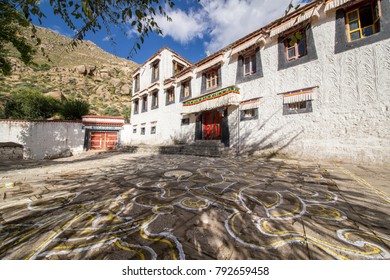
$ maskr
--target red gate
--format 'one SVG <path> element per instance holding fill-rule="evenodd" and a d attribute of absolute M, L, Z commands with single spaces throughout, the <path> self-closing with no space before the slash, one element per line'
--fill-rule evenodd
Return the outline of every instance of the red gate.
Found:
<path fill-rule="evenodd" d="M 222 117 L 220 113 L 216 110 L 211 110 L 213 111 L 209 111 L 203 112 L 203 139 L 206 140 L 220 140 L 221 138 L 221 123 Z"/>
<path fill-rule="evenodd" d="M 117 132 L 107 132 L 93 131 L 95 132 L 91 132 L 90 137 L 90 149 L 95 150 L 114 150 L 116 149 L 117 141 Z"/>

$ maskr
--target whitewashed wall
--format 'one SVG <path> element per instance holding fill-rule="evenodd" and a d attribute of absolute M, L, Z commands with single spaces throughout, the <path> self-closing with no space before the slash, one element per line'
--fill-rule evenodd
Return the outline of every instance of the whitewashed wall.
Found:
<path fill-rule="evenodd" d="M 390 129 L 389 99 L 390 71 L 390 40 L 385 40 L 338 54 L 334 54 L 335 31 L 334 12 L 314 22 L 312 26 L 318 59 L 307 63 L 279 71 L 277 62 L 278 54 L 276 38 L 261 51 L 262 62 L 264 77 L 239 85 L 244 100 L 263 96 L 263 102 L 259 107 L 259 119 L 239 122 L 239 141 L 241 151 L 278 152 L 285 153 L 299 158 L 336 160 L 356 162 L 390 162 Z M 313 113 L 282 115 L 283 106 L 282 96 L 276 94 L 288 91 L 296 90 L 314 86 L 319 86 L 314 94 Z M 225 65 L 229 73 L 236 73 L 237 58 L 233 58 L 231 62 Z M 228 74 L 223 81 L 227 85 L 231 83 L 235 77 Z"/>
<path fill-rule="evenodd" d="M 229 107 L 230 144 L 232 148 L 240 152 L 267 153 L 280 152 L 294 157 L 315 160 L 320 159 L 356 162 L 390 163 L 390 112 L 389 90 L 390 86 L 390 39 L 335 54 L 335 12 L 331 11 L 326 14 L 322 11 L 321 17 L 312 21 L 312 28 L 318 59 L 282 70 L 278 70 L 278 48 L 277 37 L 268 40 L 266 46 L 260 51 L 262 63 L 263 77 L 239 85 L 242 101 L 262 96 L 262 102 L 259 107 L 259 119 L 239 122 L 239 108 Z M 137 127 L 137 135 L 131 135 L 131 143 L 155 145 L 172 144 L 174 139 L 179 138 L 193 140 L 195 128 L 195 117 L 191 114 L 191 124 L 185 127 L 181 126 L 180 83 L 176 88 L 176 99 L 173 105 L 165 106 L 165 93 L 161 89 L 159 93 L 160 109 L 150 110 L 150 95 L 148 101 L 148 112 L 132 115 L 131 124 Z M 313 112 L 301 114 L 283 115 L 283 99 L 280 93 L 308 87 L 317 87 L 313 95 Z M 224 61 L 222 65 L 222 88 L 236 84 L 237 55 L 231 57 L 229 51 L 224 54 Z M 172 70 L 170 53 L 163 51 L 161 57 L 162 69 L 169 71 L 166 76 L 160 76 L 160 81 L 171 76 Z M 193 97 L 199 96 L 201 91 L 201 73 L 196 73 L 196 69 L 191 84 Z M 144 67 L 146 80 L 140 82 L 145 86 L 150 83 L 150 67 Z M 157 135 L 150 135 L 151 122 L 157 121 Z M 140 136 L 140 129 L 144 125 L 146 129 L 146 136 Z"/>
<path fill-rule="evenodd" d="M 22 121 L 0 120 L 0 142 L 14 142 L 24 146 L 24 158 L 29 159 L 39 159 L 59 157 L 68 153 L 68 151 L 74 154 L 82 152 L 84 143 L 84 131 L 81 129 L 82 125 L 80 122 L 66 122 L 54 121 L 32 122 Z"/>
<path fill-rule="evenodd" d="M 160 88 L 158 93 L 159 97 L 159 108 L 151 110 L 152 96 L 148 93 L 148 107 L 147 112 L 141 112 L 142 108 L 142 100 L 140 97 L 139 106 L 139 113 L 131 116 L 129 132 L 123 133 L 124 137 L 130 137 L 130 139 L 122 142 L 131 145 L 138 145 L 142 144 L 153 145 L 168 145 L 179 142 L 185 142 L 194 139 L 193 133 L 195 125 L 195 118 L 192 116 L 190 125 L 185 126 L 181 126 L 181 111 L 182 103 L 179 102 L 180 94 L 180 87 L 175 87 L 175 104 L 166 105 L 166 94 L 163 85 L 163 81 L 168 78 L 172 77 L 173 70 L 173 66 L 172 62 L 173 58 L 172 53 L 166 49 L 160 53 L 160 77 L 159 75 Z M 151 80 L 152 72 L 151 63 L 147 63 L 140 69 L 141 83 L 140 92 L 151 85 Z M 151 127 L 156 125 L 156 134 L 151 134 Z M 145 127 L 145 135 L 140 134 L 141 127 Z M 133 134 L 133 129 L 138 130 Z"/>

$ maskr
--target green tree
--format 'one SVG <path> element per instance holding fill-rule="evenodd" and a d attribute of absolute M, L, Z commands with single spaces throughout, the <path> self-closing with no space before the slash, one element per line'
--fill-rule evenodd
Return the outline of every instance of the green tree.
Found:
<path fill-rule="evenodd" d="M 22 89 L 12 93 L 9 99 L 5 105 L 4 114 L 6 118 L 17 119 L 36 120 L 40 120 L 49 118 L 59 111 L 60 106 L 59 101 L 51 97 L 44 95 L 38 91 L 33 90 L 26 88 L 27 89 Z"/>
<path fill-rule="evenodd" d="M 109 35 L 112 35 L 111 27 L 116 26 L 125 33 L 126 29 L 124 26 L 130 25 L 137 30 L 138 36 L 135 40 L 134 44 L 130 51 L 129 56 L 141 48 L 140 44 L 144 42 L 145 38 L 148 34 L 154 32 L 162 35 L 162 31 L 155 20 L 155 16 L 159 15 L 163 15 L 167 20 L 171 20 L 165 12 L 165 7 L 174 7 L 173 0 L 83 0 L 79 1 L 57 0 L 50 0 L 49 3 L 55 15 L 58 15 L 67 25 L 70 28 L 77 31 L 72 44 L 77 45 L 78 40 L 82 40 L 88 32 L 96 32 L 104 28 Z M 45 16 L 41 10 L 40 1 L 36 0 L 0 0 L 0 47 L 11 42 L 20 53 L 23 61 L 28 62 L 31 60 L 31 48 L 22 37 L 18 35 L 21 27 L 32 26 L 33 34 L 35 34 L 34 26 L 30 24 L 32 18 L 36 17 L 40 23 Z M 5 74 L 9 74 L 11 70 L 6 51 L 0 50 L 0 71 Z M 40 44 L 39 37 L 36 44 Z"/>
<path fill-rule="evenodd" d="M 5 75 L 9 75 L 11 72 L 11 66 L 10 62 L 8 58 L 9 52 L 6 47 L 8 43 L 17 49 L 16 50 L 20 53 L 20 57 L 23 62 L 27 64 L 31 62 L 32 56 L 35 52 L 33 46 L 29 45 L 27 41 L 24 37 L 20 35 L 21 32 L 21 28 L 30 26 L 29 20 L 23 15 L 23 13 L 15 8 L 10 1 L 0 0 L 0 68 L 0 74 L 1 72 Z"/>
<path fill-rule="evenodd" d="M 88 102 L 76 99 L 74 100 L 65 101 L 62 105 L 62 109 L 61 107 L 60 113 L 64 119 L 69 120 L 78 120 L 82 119 L 82 116 L 87 115 L 89 112 L 89 108 L 90 106 Z"/>

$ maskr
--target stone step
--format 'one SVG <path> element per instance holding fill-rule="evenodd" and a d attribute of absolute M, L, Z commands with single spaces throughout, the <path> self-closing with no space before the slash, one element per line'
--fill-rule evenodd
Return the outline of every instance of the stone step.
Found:
<path fill-rule="evenodd" d="M 144 145 L 136 146 L 127 146 L 121 147 L 121 151 L 133 153 L 158 154 L 178 154 L 191 155 L 213 157 L 219 157 L 235 155 L 232 149 L 224 147 L 224 144 L 219 141 L 215 141 L 212 143 L 208 141 L 197 142 L 199 141 L 189 144 L 176 145 L 166 146 L 142 146 Z"/>

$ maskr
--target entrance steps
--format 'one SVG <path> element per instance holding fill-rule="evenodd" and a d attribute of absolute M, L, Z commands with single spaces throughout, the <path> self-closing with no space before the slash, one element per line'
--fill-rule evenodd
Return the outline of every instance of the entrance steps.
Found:
<path fill-rule="evenodd" d="M 230 149 L 226 148 L 223 143 L 218 140 L 212 140 L 204 141 L 200 140 L 190 144 L 160 147 L 160 152 L 163 154 L 177 154 L 194 155 L 198 156 L 219 157 L 228 155 Z"/>
<path fill-rule="evenodd" d="M 121 151 L 125 151 L 133 153 L 138 153 L 161 154 L 176 154 L 191 155 L 213 157 L 220 157 L 229 156 L 234 154 L 232 150 L 225 147 L 223 143 L 218 140 L 199 140 L 195 142 L 188 144 L 183 144 L 164 146 L 132 146 L 122 147 Z"/>

